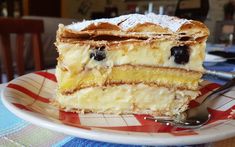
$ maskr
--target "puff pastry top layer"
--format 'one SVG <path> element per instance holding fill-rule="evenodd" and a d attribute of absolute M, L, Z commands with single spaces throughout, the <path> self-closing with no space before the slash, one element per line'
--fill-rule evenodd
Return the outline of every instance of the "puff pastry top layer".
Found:
<path fill-rule="evenodd" d="M 201 22 L 192 20 L 182 19 L 175 17 L 164 15 L 157 15 L 153 13 L 144 15 L 140 14 L 130 14 L 108 19 L 99 19 L 79 22 L 66 26 L 60 25 L 58 32 L 58 38 L 69 37 L 82 37 L 95 36 L 104 35 L 124 37 L 153 37 L 160 34 L 177 35 L 184 35 L 192 37 L 195 39 L 203 37 L 207 37 L 209 35 L 209 31 L 207 27 Z"/>

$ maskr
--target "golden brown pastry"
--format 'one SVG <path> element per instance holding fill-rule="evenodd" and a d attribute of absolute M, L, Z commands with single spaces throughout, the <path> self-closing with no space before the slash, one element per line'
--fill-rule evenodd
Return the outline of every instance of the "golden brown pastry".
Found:
<path fill-rule="evenodd" d="M 57 96 L 56 100 L 61 109 L 68 111 L 122 114 L 136 114 L 166 115 L 171 116 L 182 112 L 187 109 L 189 101 L 196 98 L 199 94 L 198 87 L 203 71 L 202 65 L 205 54 L 205 45 L 209 32 L 206 26 L 200 22 L 162 15 L 158 15 L 151 13 L 146 15 L 136 14 L 124 15 L 119 17 L 108 19 L 100 19 L 75 23 L 67 26 L 59 25 L 56 44 L 59 53 L 58 62 L 56 69 L 56 75 L 58 83 Z"/>

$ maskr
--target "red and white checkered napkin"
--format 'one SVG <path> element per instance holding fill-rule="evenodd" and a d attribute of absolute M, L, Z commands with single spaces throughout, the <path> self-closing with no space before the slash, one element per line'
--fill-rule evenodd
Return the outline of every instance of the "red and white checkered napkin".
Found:
<path fill-rule="evenodd" d="M 12 103 L 17 107 L 26 111 L 32 111 L 35 115 L 39 115 L 49 119 L 54 122 L 77 127 L 82 129 L 89 130 L 103 131 L 117 133 L 149 135 L 171 135 L 177 136 L 198 135 L 202 134 L 228 130 L 235 129 L 235 121 L 231 118 L 234 118 L 235 102 L 235 88 L 225 94 L 216 99 L 211 102 L 209 110 L 212 116 L 208 124 L 201 128 L 195 130 L 181 129 L 170 126 L 166 126 L 149 120 L 144 120 L 145 115 L 119 115 L 97 114 L 79 114 L 68 112 L 60 111 L 55 107 L 50 104 L 50 99 L 55 98 L 56 80 L 53 71 L 43 71 L 41 72 L 37 72 L 20 77 L 13 81 L 9 83 L 5 92 L 5 97 Z M 190 101 L 190 107 L 193 107 L 200 104 L 200 103 L 207 94 L 220 86 L 218 84 L 207 82 L 209 81 L 204 81 L 201 86 L 201 95 L 194 101 Z"/>

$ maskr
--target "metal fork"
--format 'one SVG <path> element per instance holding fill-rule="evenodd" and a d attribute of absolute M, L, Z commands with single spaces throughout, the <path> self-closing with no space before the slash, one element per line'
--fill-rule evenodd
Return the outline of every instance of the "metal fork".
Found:
<path fill-rule="evenodd" d="M 229 80 L 233 78 L 235 78 L 235 73 L 233 72 L 229 72 L 217 71 L 209 70 L 205 70 L 205 73 L 203 74 L 207 74 L 210 75 L 224 79 L 229 79 Z"/>
<path fill-rule="evenodd" d="M 146 117 L 143 119 L 154 120 L 155 122 L 159 122 L 168 125 L 170 125 L 181 128 L 198 128 L 202 126 L 208 122 L 211 116 L 207 110 L 209 102 L 216 98 L 220 95 L 223 94 L 228 91 L 234 86 L 235 86 L 235 78 L 233 78 L 225 84 L 211 93 L 204 99 L 200 105 L 191 109 L 189 109 L 183 113 L 179 115 L 177 115 L 173 117 Z"/>

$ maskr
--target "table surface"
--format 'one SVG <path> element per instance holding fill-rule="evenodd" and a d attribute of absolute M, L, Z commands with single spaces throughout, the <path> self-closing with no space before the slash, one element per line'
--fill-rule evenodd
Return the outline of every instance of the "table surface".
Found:
<path fill-rule="evenodd" d="M 17 117 L 7 110 L 0 100 L 0 145 L 9 146 L 124 146 L 131 146 L 133 145 L 128 145 L 112 144 L 108 143 L 89 140 L 75 137 L 56 132 L 43 128 L 36 126 Z M 215 65 L 205 67 L 208 69 L 226 71 L 235 71 L 235 62 L 234 64 L 223 62 L 224 63 L 219 63 Z M 232 138 L 208 144 L 211 145 L 221 147 L 230 147 L 234 146 L 235 142 L 235 137 Z M 207 80 L 211 80 L 218 83 L 224 83 L 225 81 L 214 77 L 207 76 L 205 77 Z M 7 84 L 0 84 L 0 91 L 5 85 Z M 209 146 L 208 145 L 195 145 L 198 146 Z M 230 48 L 230 50 L 235 51 L 235 48 L 233 49 Z"/>

